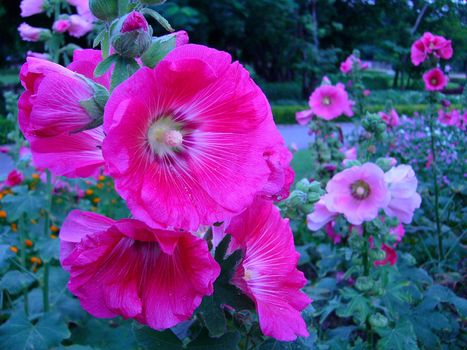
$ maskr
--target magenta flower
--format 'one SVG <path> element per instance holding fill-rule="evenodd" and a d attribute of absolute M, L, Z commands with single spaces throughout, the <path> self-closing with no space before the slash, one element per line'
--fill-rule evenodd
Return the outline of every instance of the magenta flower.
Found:
<path fill-rule="evenodd" d="M 449 59 L 452 57 L 453 53 L 452 44 L 450 40 L 446 40 L 444 37 L 431 34 L 433 33 L 425 32 L 422 37 L 414 42 L 411 48 L 411 60 L 414 65 L 417 66 L 424 62 L 428 58 L 430 54 L 433 54 L 436 58 Z"/>
<path fill-rule="evenodd" d="M 44 4 L 45 0 L 22 0 L 20 4 L 21 12 L 21 17 L 28 17 L 33 15 L 38 14 L 44 11 Z"/>
<path fill-rule="evenodd" d="M 134 11 L 133 11 L 126 17 L 124 21 L 121 29 L 120 32 L 123 33 L 129 32 L 137 30 L 148 31 L 148 24 L 145 18 L 141 13 Z"/>
<path fill-rule="evenodd" d="M 52 27 L 55 32 L 63 33 L 67 31 L 70 27 L 71 25 L 71 21 L 67 19 L 62 18 L 54 22 L 53 27 Z"/>
<path fill-rule="evenodd" d="M 361 166 L 354 166 L 335 175 L 328 183 L 326 188 L 327 193 L 323 198 L 324 204 L 329 211 L 343 214 L 347 220 L 354 225 L 360 225 L 365 221 L 370 221 L 376 218 L 380 209 L 385 208 L 389 202 L 390 198 L 390 194 L 387 186 L 384 180 L 384 173 L 379 167 L 371 163 L 366 163 Z"/>
<path fill-rule="evenodd" d="M 389 204 L 384 208 L 385 212 L 388 216 L 397 217 L 402 223 L 409 224 L 412 220 L 415 209 L 419 208 L 421 203 L 421 197 L 416 191 L 418 182 L 412 167 L 408 165 L 400 165 L 389 170 L 384 176 L 384 178 L 388 186 L 391 196 Z"/>
<path fill-rule="evenodd" d="M 310 97 L 309 104 L 313 113 L 318 117 L 327 120 L 331 120 L 336 118 L 343 114 L 349 117 L 353 116 L 352 103 L 349 99 L 347 92 L 342 84 L 337 84 L 336 86 L 328 85 L 322 85 L 315 90 Z"/>
<path fill-rule="evenodd" d="M 77 11 L 80 16 L 90 23 L 94 22 L 96 19 L 92 13 L 89 7 L 89 0 L 67 0 L 67 1 L 70 5 L 75 6 Z"/>
<path fill-rule="evenodd" d="M 397 237 L 397 242 L 400 242 L 405 235 L 405 231 L 404 227 L 402 223 L 400 223 L 395 227 L 391 227 L 390 230 L 390 234 L 391 234 L 396 237 Z"/>
<path fill-rule="evenodd" d="M 60 259 L 63 267 L 70 272 L 69 289 L 80 301 L 83 308 L 95 317 L 106 318 L 120 315 L 126 318 L 132 318 L 157 330 L 167 329 L 190 318 L 194 311 L 201 303 L 203 296 L 213 294 L 213 284 L 220 272 L 219 266 L 211 256 L 205 241 L 187 232 L 177 232 L 151 228 L 142 222 L 130 219 L 116 221 L 97 214 L 74 210 L 67 217 L 60 231 L 61 246 Z"/>
<path fill-rule="evenodd" d="M 364 89 L 363 91 L 363 95 L 366 97 L 370 96 L 371 94 L 371 90 L 367 89 Z"/>
<path fill-rule="evenodd" d="M 296 111 L 295 117 L 298 124 L 304 126 L 308 125 L 308 124 L 311 120 L 313 116 L 313 113 L 311 109 L 306 110 L 297 112 Z"/>
<path fill-rule="evenodd" d="M 426 90 L 431 91 L 439 91 L 443 90 L 446 86 L 448 82 L 448 80 L 447 76 L 443 73 L 441 69 L 437 68 L 434 68 L 423 74 L 423 79 L 425 83 L 425 86 Z"/>
<path fill-rule="evenodd" d="M 396 110 L 394 109 L 390 109 L 392 110 L 388 113 L 382 112 L 379 113 L 382 119 L 388 126 L 393 127 L 399 125 L 399 116 Z"/>
<path fill-rule="evenodd" d="M 22 183 L 24 179 L 24 176 L 19 170 L 15 169 L 9 173 L 5 182 L 5 185 L 9 187 L 13 187 L 18 185 Z"/>
<path fill-rule="evenodd" d="M 202 224 L 207 225 L 222 221 L 244 210 L 252 201 L 255 194 L 264 189 L 270 179 L 273 157 L 272 153 L 277 152 L 278 164 L 285 166 L 284 154 L 288 152 L 279 133 L 268 132 L 275 129 L 270 108 L 265 97 L 240 64 L 231 62 L 230 55 L 204 46 L 188 44 L 174 49 L 154 69 L 142 68 L 128 80 L 115 89 L 105 108 L 104 127 L 107 134 L 103 147 L 103 151 L 109 173 L 115 180 L 116 190 L 125 199 L 134 216 L 152 225 L 157 224 L 195 230 Z"/>
<path fill-rule="evenodd" d="M 317 231 L 327 224 L 334 220 L 337 217 L 338 213 L 328 210 L 323 200 L 324 199 L 320 199 L 314 206 L 313 212 L 307 215 L 307 224 L 308 228 L 312 231 Z"/>
<path fill-rule="evenodd" d="M 395 250 L 389 246 L 385 244 L 382 244 L 381 248 L 385 253 L 385 258 L 381 260 L 378 260 L 374 261 L 374 266 L 378 267 L 379 266 L 383 266 L 387 264 L 391 266 L 393 266 L 397 261 L 397 254 Z"/>
<path fill-rule="evenodd" d="M 49 35 L 49 31 L 47 29 L 43 28 L 33 27 L 25 23 L 22 23 L 18 28 L 19 33 L 22 40 L 32 42 L 36 42 L 40 40 L 44 37 Z"/>
<path fill-rule="evenodd" d="M 55 175 L 73 177 L 86 177 L 98 174 L 100 168 L 103 164 L 101 147 L 104 136 L 102 127 L 81 132 L 92 120 L 91 116 L 80 106 L 80 101 L 88 99 L 93 96 L 93 89 L 91 85 L 72 71 L 49 61 L 33 58 L 29 58 L 23 66 L 20 73 L 21 81 L 26 90 L 21 96 L 18 102 L 19 111 L 18 118 L 21 130 L 30 143 L 35 167 L 50 169 Z"/>
<path fill-rule="evenodd" d="M 325 226 L 324 230 L 328 236 L 332 240 L 334 244 L 338 244 L 341 242 L 342 238 L 342 236 L 334 230 L 335 225 L 335 221 L 328 222 Z"/>
<path fill-rule="evenodd" d="M 80 15 L 70 15 L 69 18 L 70 25 L 68 29 L 68 33 L 72 36 L 78 38 L 79 38 L 85 35 L 90 32 L 93 28 L 93 24 Z"/>
<path fill-rule="evenodd" d="M 415 41 L 412 46 L 411 49 L 411 60 L 414 65 L 417 66 L 424 62 L 427 58 L 428 57 L 426 49 L 424 44 L 422 40 L 418 39 L 420 40 Z"/>
<path fill-rule="evenodd" d="M 105 87 L 109 90 L 110 88 L 111 74 L 113 70 L 112 68 L 108 70 L 105 74 L 99 77 L 94 77 L 94 71 L 97 66 L 102 60 L 102 50 L 86 49 L 78 49 L 73 51 L 73 61 L 69 64 L 67 68 L 86 77 L 91 79 Z"/>
<path fill-rule="evenodd" d="M 340 70 L 343 74 L 347 74 L 351 72 L 352 70 L 353 63 L 352 60 L 353 55 L 349 55 L 340 65 Z"/>
<path fill-rule="evenodd" d="M 287 219 L 282 219 L 278 210 L 270 201 L 263 200 L 258 198 L 253 203 L 251 207 L 233 219 L 226 231 L 233 236 L 232 249 L 242 249 L 244 256 L 235 273 L 232 282 L 254 301 L 258 312 L 260 327 L 264 334 L 282 341 L 292 341 L 298 336 L 308 336 L 307 326 L 299 313 L 311 303 L 310 297 L 299 290 L 307 283 L 303 273 L 296 268 L 300 256 L 295 250 L 292 232 Z"/>
<path fill-rule="evenodd" d="M 461 116 L 458 110 L 445 111 L 441 109 L 438 112 L 438 121 L 442 124 L 449 126 L 455 126 L 459 125 L 461 118 Z"/>

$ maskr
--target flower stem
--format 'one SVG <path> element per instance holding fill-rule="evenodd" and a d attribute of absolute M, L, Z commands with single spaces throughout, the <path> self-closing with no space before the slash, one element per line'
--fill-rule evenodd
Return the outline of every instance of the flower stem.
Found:
<path fill-rule="evenodd" d="M 20 260 L 22 265 L 25 270 L 26 268 L 26 242 L 25 244 L 26 238 L 26 226 L 27 222 L 26 218 L 26 214 L 23 214 L 20 220 L 19 234 L 20 238 L 21 248 Z M 27 316 L 29 313 L 28 290 L 27 287 L 23 289 L 24 306 L 24 310 Z"/>
<path fill-rule="evenodd" d="M 46 193 L 47 197 L 47 206 L 45 214 L 44 225 L 44 235 L 47 237 L 49 231 L 50 221 L 50 215 L 52 208 L 52 191 L 51 174 L 48 170 L 46 171 L 47 181 Z M 46 262 L 44 262 L 43 281 L 43 306 L 44 312 L 48 312 L 50 308 L 49 295 L 49 264 Z"/>
<path fill-rule="evenodd" d="M 362 255 L 364 271 L 364 276 L 369 276 L 370 268 L 369 249 L 369 238 L 366 232 L 364 224 L 362 227 L 363 229 L 363 234 L 362 234 L 364 241 Z"/>

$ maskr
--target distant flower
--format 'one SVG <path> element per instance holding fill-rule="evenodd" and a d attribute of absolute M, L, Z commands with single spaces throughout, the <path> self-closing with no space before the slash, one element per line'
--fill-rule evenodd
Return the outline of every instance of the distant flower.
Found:
<path fill-rule="evenodd" d="M 362 61 L 358 58 L 351 54 L 340 64 L 340 71 L 345 74 L 347 74 L 351 72 L 355 65 L 359 68 L 357 69 L 365 69 L 369 68 L 367 63 L 362 63 Z"/>
<path fill-rule="evenodd" d="M 21 17 L 28 17 L 33 15 L 38 14 L 44 11 L 44 6 L 45 0 L 22 0 L 20 5 L 21 11 Z"/>
<path fill-rule="evenodd" d="M 30 51 L 28 51 L 27 54 L 28 57 L 32 57 L 41 59 L 50 60 L 50 55 L 45 53 L 41 53 Z"/>
<path fill-rule="evenodd" d="M 9 187 L 13 187 L 18 185 L 22 183 L 24 179 L 24 176 L 19 170 L 15 169 L 9 173 L 5 182 L 5 186 L 6 185 Z"/>
<path fill-rule="evenodd" d="M 22 23 L 18 28 L 19 33 L 21 37 L 24 41 L 36 42 L 40 40 L 43 40 L 43 38 L 50 35 L 50 31 L 44 28 L 33 27 L 25 23 Z"/>
<path fill-rule="evenodd" d="M 397 261 L 397 254 L 395 250 L 389 246 L 385 244 L 382 244 L 381 248 L 385 253 L 385 258 L 381 260 L 378 260 L 374 261 L 374 266 L 383 266 L 387 264 L 391 266 L 393 266 Z"/>
<path fill-rule="evenodd" d="M 423 75 L 423 79 L 425 83 L 425 86 L 426 90 L 433 91 L 439 91 L 443 90 L 446 86 L 448 82 L 448 79 L 441 69 L 437 68 L 435 68 L 430 70 Z"/>
<path fill-rule="evenodd" d="M 384 178 L 388 186 L 391 197 L 387 207 L 384 208 L 385 212 L 388 216 L 397 217 L 402 223 L 409 224 L 412 220 L 415 209 L 419 208 L 421 203 L 421 196 L 416 192 L 418 183 L 416 176 L 411 166 L 407 165 L 400 165 L 389 170 L 384 176 Z"/>
<path fill-rule="evenodd" d="M 70 28 L 71 24 L 70 20 L 66 19 L 62 18 L 64 19 L 60 19 L 54 22 L 52 29 L 56 32 L 62 33 L 65 32 Z"/>
<path fill-rule="evenodd" d="M 329 211 L 343 214 L 347 220 L 354 225 L 360 225 L 365 221 L 370 221 L 377 217 L 379 210 L 385 208 L 389 202 L 390 198 L 390 194 L 387 186 L 384 180 L 384 173 L 379 167 L 372 163 L 366 163 L 361 166 L 354 166 L 335 175 L 328 183 L 326 187 L 327 193 L 322 198 L 325 205 Z"/>
<path fill-rule="evenodd" d="M 68 29 L 68 33 L 72 36 L 78 38 L 79 38 L 85 35 L 90 32 L 93 28 L 93 23 L 89 22 L 83 17 L 79 15 L 72 15 L 70 16 L 69 17 L 70 25 Z"/>
<path fill-rule="evenodd" d="M 343 85 L 339 83 L 335 86 L 331 85 L 322 85 L 315 90 L 310 97 L 309 104 L 313 113 L 318 117 L 327 120 L 332 120 L 344 114 L 349 117 L 353 116 L 352 103 Z"/>
<path fill-rule="evenodd" d="M 89 7 L 89 0 L 67 0 L 67 2 L 71 5 L 76 7 L 78 14 L 84 18 L 87 21 L 91 23 L 95 21 L 96 19 L 92 13 Z"/>
<path fill-rule="evenodd" d="M 370 96 L 371 92 L 369 89 L 365 89 L 364 91 L 363 89 L 363 95 L 366 97 Z"/>
<path fill-rule="evenodd" d="M 397 242 L 400 242 L 405 235 L 405 230 L 403 224 L 399 222 L 397 226 L 395 227 L 391 227 L 389 231 L 390 231 L 390 235 L 391 234 L 397 238 Z"/>
<path fill-rule="evenodd" d="M 427 162 L 426 160 L 425 168 L 428 169 L 430 168 L 433 162 L 433 154 L 430 152 L 427 157 Z"/>
<path fill-rule="evenodd" d="M 313 114 L 312 110 L 309 109 L 307 110 L 296 112 L 295 117 L 298 124 L 303 126 L 308 125 L 308 124 L 311 120 L 313 116 Z"/>
<path fill-rule="evenodd" d="M 325 225 L 324 230 L 328 236 L 332 240 L 334 244 L 338 244 L 341 242 L 342 238 L 342 236 L 334 230 L 335 225 L 335 221 L 331 221 Z"/>
<path fill-rule="evenodd" d="M 243 257 L 231 282 L 255 302 L 258 313 L 260 328 L 265 335 L 283 341 L 293 341 L 299 336 L 306 337 L 309 333 L 300 312 L 311 303 L 311 299 L 299 289 L 305 286 L 306 280 L 302 272 L 297 269 L 299 254 L 295 251 L 293 234 L 287 219 L 283 219 L 278 210 L 272 202 L 257 198 L 249 208 L 238 216 L 233 218 L 226 231 L 233 236 L 231 250 L 242 249 Z"/>
<path fill-rule="evenodd" d="M 388 126 L 393 127 L 399 125 L 399 116 L 396 110 L 395 109 L 391 109 L 389 113 L 381 112 L 379 113 L 382 119 Z"/>
<path fill-rule="evenodd" d="M 307 224 L 308 228 L 312 231 L 317 231 L 327 224 L 334 220 L 338 215 L 338 213 L 329 210 L 321 198 L 314 206 L 313 212 L 307 215 Z"/>
<path fill-rule="evenodd" d="M 414 65 L 417 66 L 424 62 L 428 58 L 431 53 L 437 58 L 448 59 L 452 58 L 453 52 L 451 41 L 446 39 L 441 36 L 431 34 L 433 33 L 425 32 L 423 36 L 414 42 L 411 48 L 411 60 Z"/>
<path fill-rule="evenodd" d="M 458 126 L 461 120 L 461 116 L 458 110 L 445 111 L 441 109 L 438 112 L 438 121 L 442 124 L 449 126 Z"/>

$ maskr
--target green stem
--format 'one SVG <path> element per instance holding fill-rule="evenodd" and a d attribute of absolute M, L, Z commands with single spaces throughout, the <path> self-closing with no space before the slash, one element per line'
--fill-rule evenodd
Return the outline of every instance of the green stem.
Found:
<path fill-rule="evenodd" d="M 369 276 L 370 268 L 369 249 L 370 249 L 369 242 L 369 238 L 366 232 L 365 227 L 363 224 L 363 235 L 364 242 L 362 254 L 363 263 L 364 271 L 364 276 Z"/>
<path fill-rule="evenodd" d="M 26 237 L 26 231 L 27 223 L 26 216 L 27 215 L 23 214 L 20 220 L 19 234 L 20 238 L 20 243 L 21 251 L 20 258 L 21 264 L 26 270 L 26 243 L 25 245 Z M 24 306 L 24 310 L 27 316 L 29 313 L 28 290 L 27 287 L 23 289 Z"/>
<path fill-rule="evenodd" d="M 44 263 L 43 280 L 43 306 L 44 312 L 48 312 L 50 308 L 49 297 L 49 265 L 48 263 Z"/>
<path fill-rule="evenodd" d="M 45 214 L 44 225 L 44 234 L 46 238 L 48 235 L 50 223 L 50 215 L 52 208 L 52 200 L 53 198 L 52 193 L 52 189 L 51 174 L 48 170 L 46 171 L 47 181 L 46 193 L 47 197 L 47 206 Z M 49 295 L 49 264 L 46 262 L 44 262 L 43 281 L 43 306 L 44 312 L 48 312 L 50 308 Z"/>

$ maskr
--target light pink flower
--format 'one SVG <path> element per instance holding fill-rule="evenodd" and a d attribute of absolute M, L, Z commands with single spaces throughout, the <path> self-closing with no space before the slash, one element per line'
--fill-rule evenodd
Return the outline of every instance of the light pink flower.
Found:
<path fill-rule="evenodd" d="M 310 109 L 308 110 L 307 110 L 296 112 L 295 117 L 298 124 L 301 125 L 306 126 L 311 120 L 313 116 L 313 113 L 311 109 Z"/>
<path fill-rule="evenodd" d="M 405 230 L 403 224 L 399 222 L 399 224 L 395 227 L 391 227 L 390 230 L 390 234 L 391 234 L 396 237 L 397 237 L 397 242 L 400 242 L 405 235 Z"/>
<path fill-rule="evenodd" d="M 9 187 L 13 187 L 18 185 L 22 183 L 24 179 L 24 176 L 19 170 L 15 169 L 9 173 L 5 182 L 5 185 Z"/>
<path fill-rule="evenodd" d="M 393 127 L 399 125 L 399 116 L 396 110 L 395 109 L 391 109 L 389 113 L 381 112 L 379 113 L 382 119 L 388 126 Z"/>
<path fill-rule="evenodd" d="M 50 55 L 45 53 L 41 53 L 30 51 L 27 52 L 27 57 L 32 57 L 46 60 L 50 60 Z"/>
<path fill-rule="evenodd" d="M 345 160 L 356 160 L 357 158 L 357 149 L 356 147 L 352 147 L 346 150 L 342 150 L 344 154 Z"/>
<path fill-rule="evenodd" d="M 360 225 L 365 221 L 370 221 L 376 218 L 380 209 L 385 208 L 389 202 L 390 198 L 390 194 L 387 186 L 384 180 L 384 173 L 379 167 L 372 163 L 366 163 L 361 166 L 354 166 L 335 175 L 328 183 L 326 188 L 327 194 L 322 198 L 325 205 L 329 211 L 343 214 L 347 220 L 354 225 Z"/>
<path fill-rule="evenodd" d="M 381 248 L 385 253 L 385 258 L 381 260 L 378 260 L 374 261 L 374 266 L 382 266 L 388 264 L 392 267 L 397 261 L 397 254 L 395 250 L 389 246 L 385 244 L 382 244 Z"/>
<path fill-rule="evenodd" d="M 461 117 L 461 116 L 458 110 L 445 111 L 441 109 L 438 112 L 438 121 L 443 124 L 449 126 L 456 126 L 460 123 Z"/>
<path fill-rule="evenodd" d="M 63 33 L 67 31 L 70 27 L 71 25 L 71 21 L 67 19 L 61 18 L 63 19 L 58 19 L 58 20 L 54 22 L 53 27 L 52 27 L 55 32 Z"/>
<path fill-rule="evenodd" d="M 349 99 L 347 92 L 342 84 L 337 84 L 336 86 L 328 85 L 322 85 L 315 90 L 310 97 L 309 104 L 313 113 L 318 117 L 327 120 L 331 120 L 336 118 L 343 114 L 350 117 L 353 116 L 352 103 Z"/>
<path fill-rule="evenodd" d="M 104 136 L 102 127 L 77 133 L 92 120 L 85 110 L 80 106 L 80 101 L 90 98 L 93 94 L 92 88 L 82 79 L 70 70 L 51 62 L 30 57 L 21 69 L 20 76 L 21 81 L 26 90 L 21 96 L 18 102 L 19 111 L 18 119 L 21 130 L 30 143 L 35 166 L 41 168 L 48 168 L 56 175 L 61 175 L 71 177 L 86 177 L 98 174 L 99 169 L 103 164 L 101 147 Z"/>
<path fill-rule="evenodd" d="M 79 38 L 85 35 L 90 32 L 93 28 L 93 24 L 85 19 L 85 18 L 79 15 L 70 15 L 69 18 L 70 25 L 68 29 L 68 33 L 72 36 L 78 38 Z"/>
<path fill-rule="evenodd" d="M 244 255 L 231 281 L 255 302 L 258 313 L 261 330 L 266 336 L 270 336 L 282 341 L 292 341 L 298 336 L 308 336 L 307 327 L 300 313 L 304 309 L 311 303 L 310 297 L 299 290 L 306 284 L 306 280 L 302 272 L 297 269 L 299 255 L 295 250 L 292 232 L 287 219 L 282 219 L 278 210 L 270 201 L 263 200 L 258 198 L 253 202 L 252 206 L 233 219 L 226 231 L 233 236 L 231 249 L 241 249 Z"/>
<path fill-rule="evenodd" d="M 41 40 L 41 36 L 48 32 L 48 30 L 44 28 L 33 27 L 25 23 L 22 23 L 18 28 L 19 33 L 21 38 L 25 41 L 36 42 L 40 40 Z"/>
<path fill-rule="evenodd" d="M 108 318 L 120 315 L 126 318 L 132 318 L 157 330 L 167 329 L 190 318 L 194 311 L 201 303 L 203 296 L 213 294 L 213 283 L 220 273 L 220 268 L 211 256 L 205 241 L 187 232 L 177 232 L 151 228 L 142 222 L 130 219 L 116 221 L 97 214 L 74 210 L 67 217 L 60 231 L 61 246 L 60 259 L 63 267 L 70 272 L 69 289 L 80 301 L 83 308 L 95 317 Z"/>
<path fill-rule="evenodd" d="M 385 212 L 388 216 L 397 217 L 402 223 L 409 224 L 412 220 L 415 209 L 419 208 L 421 203 L 421 197 L 416 191 L 418 182 L 412 167 L 408 165 L 400 165 L 389 170 L 383 177 L 388 185 L 391 196 L 389 204 L 384 208 Z"/>
<path fill-rule="evenodd" d="M 320 199 L 314 206 L 313 212 L 307 215 L 307 224 L 308 228 L 312 231 L 317 231 L 327 224 L 332 221 L 337 217 L 338 213 L 329 210 L 324 203 L 323 199 Z"/>
<path fill-rule="evenodd" d="M 200 224 L 207 225 L 222 221 L 243 211 L 251 202 L 255 194 L 262 190 L 271 179 L 271 152 L 277 152 L 279 166 L 284 163 L 282 151 L 277 150 L 285 146 L 279 132 L 271 133 L 266 131 L 274 128 L 270 107 L 264 95 L 251 79 L 245 69 L 239 63 L 231 63 L 230 55 L 204 46 L 187 44 L 173 50 L 154 69 L 142 68 L 129 79 L 115 89 L 105 108 L 104 127 L 107 134 L 103 147 L 108 172 L 114 177 L 117 191 L 126 200 L 134 216 L 152 225 L 156 224 L 196 230 Z"/>
<path fill-rule="evenodd" d="M 92 13 L 89 7 L 89 0 L 67 0 L 67 2 L 71 5 L 76 7 L 78 14 L 84 18 L 86 20 L 91 23 L 95 21 L 96 19 Z"/>
<path fill-rule="evenodd" d="M 366 90 L 363 90 L 363 95 L 366 97 L 370 96 L 371 92 L 372 91 L 368 89 L 364 89 Z"/>
<path fill-rule="evenodd" d="M 21 11 L 21 17 L 26 17 L 38 14 L 44 11 L 44 0 L 22 0 L 20 5 Z"/>
<path fill-rule="evenodd" d="M 446 86 L 448 82 L 448 79 L 441 69 L 437 68 L 434 68 L 423 74 L 423 79 L 425 83 L 425 86 L 426 90 L 431 91 L 439 91 L 443 90 Z"/>

